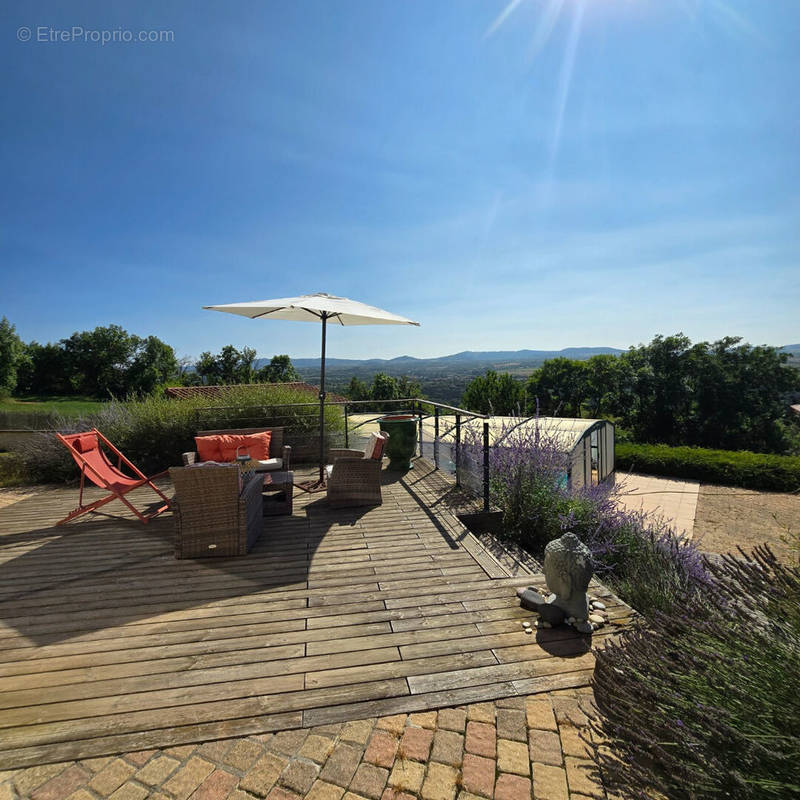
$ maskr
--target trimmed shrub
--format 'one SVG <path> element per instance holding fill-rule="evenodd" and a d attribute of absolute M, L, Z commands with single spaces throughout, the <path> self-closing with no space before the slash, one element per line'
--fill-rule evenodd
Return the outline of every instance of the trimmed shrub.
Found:
<path fill-rule="evenodd" d="M 653 615 L 646 626 L 623 633 L 621 641 L 598 650 L 594 679 L 595 697 L 604 716 L 601 727 L 605 742 L 595 752 L 609 789 L 625 798 L 661 798 L 695 800 L 793 798 L 800 796 L 800 693 L 800 569 L 780 565 L 766 545 L 743 559 L 725 556 L 719 564 L 708 563 L 710 581 L 694 587 L 670 613 Z"/>
<path fill-rule="evenodd" d="M 104 406 L 98 413 L 76 419 L 59 419 L 52 428 L 64 434 L 97 428 L 146 474 L 153 474 L 181 463 L 181 453 L 194 450 L 194 436 L 198 430 L 252 427 L 287 427 L 286 439 L 289 444 L 318 435 L 318 405 L 308 403 L 308 393 L 285 387 L 261 387 L 233 386 L 223 399 L 199 397 L 177 400 L 156 396 L 112 402 Z M 34 482 L 61 482 L 74 478 L 78 473 L 70 454 L 52 433 L 43 433 L 24 442 L 17 449 L 27 479 Z M 326 430 L 330 438 L 336 438 L 344 426 L 342 410 L 337 406 L 327 406 L 325 410 Z"/>
<path fill-rule="evenodd" d="M 727 451 L 688 447 L 623 443 L 617 443 L 615 450 L 617 469 L 625 471 L 633 471 L 662 476 L 693 479 L 716 484 L 771 491 L 792 492 L 800 489 L 800 456 L 788 456 L 754 453 L 747 451 Z"/>

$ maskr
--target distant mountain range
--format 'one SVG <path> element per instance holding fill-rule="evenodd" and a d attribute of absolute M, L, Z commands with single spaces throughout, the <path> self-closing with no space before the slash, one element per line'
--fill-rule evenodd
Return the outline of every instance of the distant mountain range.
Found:
<path fill-rule="evenodd" d="M 528 366 L 541 363 L 552 358 L 560 357 L 582 360 L 601 354 L 619 355 L 626 350 L 610 347 L 570 347 L 559 350 L 535 350 L 525 349 L 513 351 L 466 351 L 438 357 L 420 358 L 406 355 L 388 359 L 373 358 L 367 359 L 326 358 L 326 367 L 389 369 L 392 373 L 404 368 L 413 369 L 441 366 L 453 366 L 472 367 L 489 365 L 504 366 Z M 319 368 L 320 358 L 293 358 L 292 363 L 298 369 Z M 785 345 L 779 349 L 800 358 L 800 344 Z M 269 362 L 268 358 L 256 360 L 258 368 Z"/>
<path fill-rule="evenodd" d="M 623 350 L 607 347 L 571 347 L 556 351 L 542 350 L 492 351 L 465 351 L 445 356 L 429 358 L 418 358 L 410 356 L 401 356 L 390 359 L 356 359 L 326 358 L 326 365 L 330 367 L 372 367 L 379 369 L 388 367 L 395 368 L 407 366 L 411 368 L 428 367 L 439 365 L 457 365 L 472 366 L 488 362 L 519 365 L 535 362 L 540 363 L 550 358 L 561 357 L 583 360 L 599 354 L 621 354 Z M 319 368 L 320 358 L 297 358 L 291 360 L 296 368 Z M 258 366 L 269 362 L 269 359 L 258 359 Z"/>

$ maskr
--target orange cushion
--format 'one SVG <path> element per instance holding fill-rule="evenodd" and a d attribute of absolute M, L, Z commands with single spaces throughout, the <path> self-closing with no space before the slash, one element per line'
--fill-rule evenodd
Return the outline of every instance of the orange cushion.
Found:
<path fill-rule="evenodd" d="M 221 453 L 220 442 L 221 436 L 197 436 L 195 440 L 198 455 L 201 461 L 223 461 Z"/>
<path fill-rule="evenodd" d="M 230 434 L 220 436 L 221 461 L 234 461 L 238 450 L 240 455 L 249 454 L 252 459 L 259 460 L 269 460 L 269 449 L 271 437 L 271 432 L 261 432 L 263 433 L 245 435 L 239 434 Z"/>
<path fill-rule="evenodd" d="M 72 444 L 75 450 L 80 453 L 86 453 L 98 447 L 98 437 L 94 434 L 86 434 L 72 440 Z"/>

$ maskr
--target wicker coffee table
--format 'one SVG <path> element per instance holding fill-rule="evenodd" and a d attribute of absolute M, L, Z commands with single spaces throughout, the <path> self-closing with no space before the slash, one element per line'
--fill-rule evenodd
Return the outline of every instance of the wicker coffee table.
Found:
<path fill-rule="evenodd" d="M 271 471 L 263 474 L 264 479 L 263 496 L 263 516 L 292 514 L 293 506 L 293 488 L 294 475 L 292 471 Z"/>

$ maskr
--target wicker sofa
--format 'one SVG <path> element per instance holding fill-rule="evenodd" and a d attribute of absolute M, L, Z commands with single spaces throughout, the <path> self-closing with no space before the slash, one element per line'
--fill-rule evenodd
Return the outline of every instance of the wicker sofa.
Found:
<path fill-rule="evenodd" d="M 208 466 L 170 468 L 169 473 L 175 489 L 172 505 L 175 522 L 175 558 L 196 558 L 212 556 L 244 556 L 253 546 L 263 530 L 262 501 L 264 475 L 254 475 L 240 491 L 240 472 L 238 465 Z"/>
<path fill-rule="evenodd" d="M 270 432 L 271 436 L 269 448 L 270 462 L 263 462 L 258 471 L 284 470 L 288 472 L 291 468 L 291 446 L 284 444 L 284 427 L 263 428 L 248 428 L 221 430 L 208 430 L 198 431 L 196 435 L 198 437 L 225 435 L 246 435 Z M 182 459 L 185 466 L 202 462 L 197 452 L 187 452 L 182 455 Z"/>

